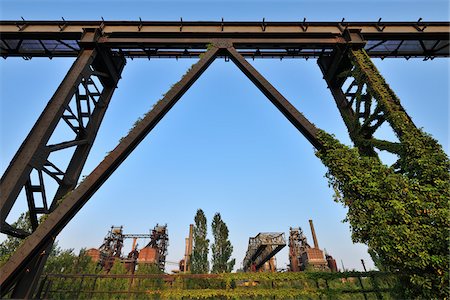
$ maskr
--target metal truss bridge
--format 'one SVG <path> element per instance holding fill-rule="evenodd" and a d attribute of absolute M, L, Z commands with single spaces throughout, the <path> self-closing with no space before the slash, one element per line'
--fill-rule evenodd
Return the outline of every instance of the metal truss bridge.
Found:
<path fill-rule="evenodd" d="M 247 58 L 316 58 L 354 145 L 365 153 L 376 155 L 375 148 L 395 152 L 399 143 L 375 139 L 373 134 L 382 124 L 391 122 L 386 118 L 386 108 L 379 105 L 377 97 L 382 91 L 372 82 L 384 82 L 369 57 L 394 58 L 420 57 L 425 60 L 450 56 L 449 44 L 450 22 L 344 22 L 264 22 L 198 22 L 108 21 L 20 21 L 0 21 L 0 54 L 3 58 L 18 57 L 29 59 L 36 57 L 76 57 L 75 61 L 0 179 L 0 231 L 5 234 L 26 239 L 0 270 L 1 295 L 16 298 L 32 298 L 48 255 L 57 236 L 83 206 L 175 104 L 218 56 L 233 62 L 304 136 L 317 150 L 323 147 L 317 136 L 319 129 L 312 123 L 254 68 Z M 186 73 L 82 182 L 80 176 L 127 59 L 127 58 L 198 58 L 197 62 Z M 25 191 L 33 232 L 26 232 L 9 224 L 7 218 L 22 190 Z M 64 142 L 48 144 L 58 124 L 69 126 L 72 133 Z M 68 148 L 73 149 L 73 155 L 67 158 L 67 167 L 58 167 L 57 163 L 51 161 L 50 154 Z M 57 191 L 50 191 L 44 184 L 50 180 L 56 182 Z M 352 69 L 359 67 L 364 76 L 353 76 Z M 45 222 L 39 222 L 39 216 L 47 215 Z"/>

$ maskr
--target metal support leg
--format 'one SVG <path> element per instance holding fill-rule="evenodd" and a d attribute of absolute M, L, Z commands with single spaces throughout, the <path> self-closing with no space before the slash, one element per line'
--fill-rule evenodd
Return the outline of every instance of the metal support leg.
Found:
<path fill-rule="evenodd" d="M 74 94 L 76 89 L 81 82 L 86 73 L 97 54 L 97 51 L 93 49 L 82 50 L 74 63 L 34 126 L 14 157 L 1 179 L 0 184 L 0 189 L 2 193 L 0 197 L 0 224 L 4 223 L 21 190 L 29 179 L 30 174 L 33 168 L 41 171 L 50 153 L 47 148 L 47 144 L 59 121 L 60 121 Z"/>
<path fill-rule="evenodd" d="M 349 132 L 350 137 L 361 154 L 368 156 L 377 156 L 375 148 L 388 151 L 395 154 L 399 154 L 402 147 L 400 143 L 376 139 L 373 134 L 385 122 L 389 123 L 400 140 L 402 134 L 400 125 L 395 125 L 390 117 L 394 112 L 403 114 L 408 126 L 415 127 L 410 118 L 406 113 L 395 95 L 387 85 L 382 77 L 377 71 L 373 63 L 363 49 L 337 48 L 332 56 L 323 56 L 317 61 L 326 81 Z"/>
<path fill-rule="evenodd" d="M 44 146 L 48 153 L 69 147 L 75 147 L 74 153 L 65 172 L 59 170 L 59 175 L 54 177 L 59 185 L 49 210 L 44 200 L 44 210 L 39 213 L 48 213 L 56 208 L 58 200 L 75 188 L 90 151 L 107 108 L 109 104 L 125 63 L 125 58 L 109 56 L 107 52 L 98 49 L 96 56 L 86 71 L 85 67 L 79 86 L 75 88 L 74 97 L 78 111 L 76 120 L 76 137 L 73 141 L 65 142 L 55 145 Z M 26 267 L 24 271 L 17 279 L 12 296 L 16 298 L 31 298 L 39 279 L 48 256 L 52 249 L 53 240 L 49 240 L 41 249 L 38 254 Z M 42 193 L 45 201 L 45 187 L 42 179 L 42 172 L 50 172 L 46 167 L 53 165 L 47 159 L 39 171 L 41 184 L 38 189 L 32 187 L 30 179 L 27 180 L 25 187 L 33 228 L 36 229 L 38 225 L 36 207 L 33 194 L 37 191 Z M 99 81 L 103 88 L 96 86 L 92 78 L 97 73 L 103 74 Z M 61 119 L 66 121 L 68 109 L 62 112 Z M 80 101 L 84 101 L 84 112 L 81 106 Z"/>
<path fill-rule="evenodd" d="M 179 82 L 172 87 L 169 91 L 142 120 L 130 132 L 118 145 L 93 171 L 80 185 L 64 198 L 61 202 L 42 224 L 30 235 L 8 261 L 0 270 L 0 285 L 6 289 L 14 283 L 22 272 L 26 271 L 26 266 L 35 257 L 39 257 L 39 251 L 55 238 L 56 236 L 109 177 L 157 124 L 162 118 L 213 61 L 217 55 L 218 49 L 214 47 L 206 52 L 202 57 L 187 73 Z"/>

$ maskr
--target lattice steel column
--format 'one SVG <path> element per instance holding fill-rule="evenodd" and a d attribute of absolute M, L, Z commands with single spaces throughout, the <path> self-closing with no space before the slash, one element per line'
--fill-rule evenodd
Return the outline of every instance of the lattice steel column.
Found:
<path fill-rule="evenodd" d="M 195 64 L 177 84 L 175 84 L 144 118 L 131 130 L 127 136 L 123 138 L 117 146 L 91 173 L 88 177 L 61 202 L 42 224 L 40 224 L 34 233 L 30 235 L 7 262 L 0 269 L 0 284 L 2 287 L 2 295 L 6 289 L 14 284 L 22 273 L 26 271 L 26 266 L 40 256 L 41 252 L 56 236 L 90 198 L 119 166 L 163 117 L 170 109 L 213 61 L 217 55 L 218 49 L 212 48 L 202 56 L 199 62 Z"/>
<path fill-rule="evenodd" d="M 58 170 L 58 174 L 53 174 L 52 178 L 56 180 L 59 186 L 49 207 L 44 203 L 46 210 L 39 211 L 35 210 L 34 192 L 42 192 L 45 201 L 45 186 L 41 180 L 38 189 L 33 190 L 29 179 L 25 186 L 33 230 L 37 229 L 37 213 L 49 213 L 57 207 L 58 200 L 75 188 L 106 111 L 118 82 L 122 70 L 125 64 L 125 58 L 118 56 L 113 56 L 104 50 L 97 50 L 95 58 L 85 71 L 80 83 L 76 89 L 72 101 L 73 111 L 70 107 L 71 102 L 61 118 L 76 134 L 75 140 L 47 146 L 51 152 L 74 146 L 75 150 L 65 171 Z M 40 255 L 34 258 L 16 284 L 12 296 L 19 298 L 32 297 L 39 278 L 53 245 L 53 239 L 41 248 Z M 37 171 L 40 179 L 42 179 L 42 171 L 48 173 L 47 168 L 51 167 L 58 168 L 47 160 L 42 169 Z"/>
<path fill-rule="evenodd" d="M 416 128 L 411 119 L 401 105 L 399 100 L 380 74 L 364 49 L 338 48 L 332 56 L 324 56 L 319 59 L 318 63 L 322 71 L 339 110 L 349 132 L 350 137 L 363 155 L 377 156 L 375 149 L 384 150 L 399 155 L 403 149 L 401 144 L 405 126 L 412 129 Z M 390 125 L 401 143 L 378 139 L 374 137 L 375 131 L 386 122 Z"/>
<path fill-rule="evenodd" d="M 1 232 L 14 236 L 23 238 L 30 234 L 6 224 L 6 219 L 20 192 L 24 187 L 27 200 L 33 232 L 39 226 L 38 215 L 47 214 L 56 208 L 58 200 L 75 188 L 101 123 L 125 64 L 125 59 L 121 56 L 110 54 L 109 50 L 98 49 L 88 44 L 88 48 L 82 50 L 34 126 L 9 165 L 0 182 L 1 196 Z M 30 296 L 25 292 L 35 285 L 36 272 L 40 273 L 54 242 L 49 240 L 46 245 L 41 245 L 41 255 L 37 256 L 27 267 L 27 272 L 18 280 L 14 294 L 15 298 Z M 51 153 L 73 147 L 74 150 L 66 168 L 59 167 L 49 158 Z M 65 123 L 74 134 L 65 141 L 54 144 L 48 144 L 59 123 Z M 57 182 L 57 192 L 52 196 L 45 186 L 45 181 L 51 179 Z M 41 198 L 43 203 L 37 203 L 36 198 Z M 47 200 L 50 195 L 52 202 Z M 33 177 L 32 172 L 38 176 Z"/>

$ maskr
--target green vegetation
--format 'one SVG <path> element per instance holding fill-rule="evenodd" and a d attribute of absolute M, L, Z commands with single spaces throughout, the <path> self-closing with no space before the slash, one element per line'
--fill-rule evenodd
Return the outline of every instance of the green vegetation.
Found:
<path fill-rule="evenodd" d="M 396 275 L 380 272 L 368 272 L 364 273 L 356 272 L 333 273 L 325 272 L 303 272 L 297 273 L 290 272 L 286 273 L 226 273 L 206 275 L 202 274 L 172 275 L 150 274 L 123 275 L 119 277 L 114 275 L 78 276 L 63 275 L 47 277 L 46 284 L 52 287 L 50 292 L 46 295 L 41 295 L 54 299 L 87 299 L 210 299 L 325 299 L 387 299 L 394 299 L 388 294 L 398 281 Z M 71 286 L 63 291 L 57 290 L 53 288 L 59 282 L 70 282 Z"/>
<path fill-rule="evenodd" d="M 414 126 L 401 106 L 399 100 L 385 82 L 363 50 L 355 50 L 350 54 L 355 67 L 355 76 L 369 82 L 368 90 L 378 102 L 400 141 L 401 147 L 398 153 L 399 159 L 394 168 L 385 165 L 376 157 L 366 156 L 355 148 L 344 146 L 332 136 L 322 131 L 319 137 L 325 147 L 316 153 L 328 169 L 326 176 L 336 193 L 336 200 L 348 207 L 347 221 L 351 224 L 353 241 L 367 244 L 374 259 L 380 269 L 398 271 L 406 276 L 400 281 L 404 298 L 446 298 L 449 294 L 449 229 L 450 161 L 436 140 Z"/>
<path fill-rule="evenodd" d="M 16 249 L 21 245 L 23 241 L 22 239 L 10 236 L 7 236 L 7 239 L 0 244 L 0 266 L 4 265 L 11 256 Z M 30 218 L 28 213 L 22 213 L 16 222 L 12 223 L 12 227 L 26 231 L 31 233 L 31 223 Z"/>
<path fill-rule="evenodd" d="M 194 221 L 195 221 L 193 233 L 193 249 L 191 261 L 191 272 L 194 274 L 205 274 L 209 272 L 209 263 L 208 258 L 209 244 L 209 240 L 206 238 L 207 234 L 207 222 L 206 217 L 204 213 L 201 209 L 198 209 Z"/>
<path fill-rule="evenodd" d="M 229 260 L 232 254 L 233 250 L 231 243 L 228 238 L 229 231 L 227 226 L 221 217 L 220 213 L 215 213 L 212 223 L 212 231 L 214 238 L 214 244 L 211 246 L 212 250 L 212 273 L 220 273 L 231 272 L 235 264 L 235 259 Z"/>

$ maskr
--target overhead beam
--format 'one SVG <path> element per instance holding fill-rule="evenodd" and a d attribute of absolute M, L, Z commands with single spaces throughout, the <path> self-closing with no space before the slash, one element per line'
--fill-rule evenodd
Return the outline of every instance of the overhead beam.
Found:
<path fill-rule="evenodd" d="M 0 34 L 1 40 L 0 55 L 4 57 L 72 57 L 77 55 L 80 48 L 78 44 L 85 30 L 98 30 L 101 34 L 100 43 L 129 57 L 157 58 L 162 57 L 176 58 L 198 56 L 198 52 L 192 51 L 198 49 L 205 49 L 212 39 L 232 39 L 236 49 L 246 57 L 289 58 L 317 57 L 322 51 L 347 42 L 344 35 L 346 31 L 358 32 L 366 45 L 366 51 L 372 57 L 450 57 L 449 39 L 450 31 L 450 22 L 305 22 L 192 22 L 114 21 L 21 21 L 0 21 Z M 256 49 L 262 51 L 268 49 L 278 50 L 280 52 L 257 55 Z"/>
<path fill-rule="evenodd" d="M 165 34 L 170 33 L 218 33 L 249 34 L 262 33 L 266 34 L 277 33 L 329 33 L 340 34 L 345 29 L 359 29 L 363 35 L 367 35 L 371 39 L 375 37 L 399 37 L 399 35 L 420 33 L 429 34 L 448 32 L 450 22 L 342 22 L 311 22 L 307 21 L 293 22 L 265 22 L 257 21 L 253 22 L 211 21 L 99 21 L 29 21 L 23 20 L 7 21 L 0 21 L 0 33 L 22 33 L 30 36 L 34 34 L 41 35 L 57 33 L 61 36 L 75 37 L 83 32 L 84 28 L 101 28 L 105 34 L 126 34 L 133 33 L 141 35 L 147 35 L 151 33 Z"/>

